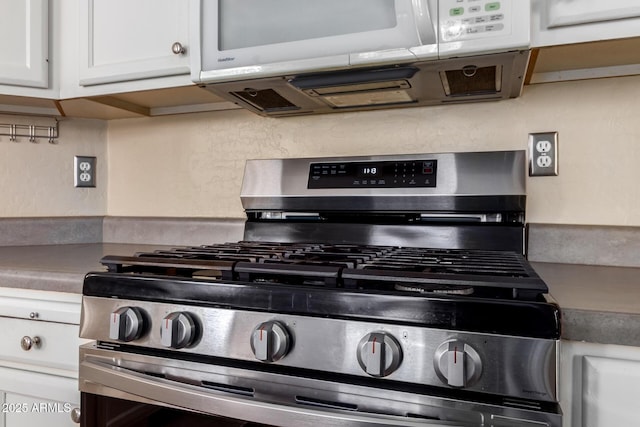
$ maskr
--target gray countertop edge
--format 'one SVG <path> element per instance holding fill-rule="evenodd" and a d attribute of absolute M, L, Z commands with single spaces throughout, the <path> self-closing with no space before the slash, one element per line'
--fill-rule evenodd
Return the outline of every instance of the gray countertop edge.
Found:
<path fill-rule="evenodd" d="M 634 226 L 579 225 L 565 224 L 546 224 L 528 223 L 528 261 L 555 263 L 628 267 L 640 267 L 640 227 Z"/>
<path fill-rule="evenodd" d="M 158 217 L 94 216 L 79 216 L 77 217 L 50 217 L 0 218 L 0 246 L 22 246 L 68 244 L 111 243 L 134 244 L 190 245 L 218 243 L 241 240 L 246 219 L 240 218 Z"/>
<path fill-rule="evenodd" d="M 9 269 L 0 269 L 0 287 L 50 291 L 72 293 L 82 293 L 83 280 L 86 274 L 80 273 L 41 271 L 36 271 Z"/>
<path fill-rule="evenodd" d="M 105 216 L 103 223 L 103 242 L 155 245 L 171 245 L 175 246 L 186 245 L 203 245 L 216 243 L 233 242 L 242 240 L 246 220 L 234 218 L 174 218 L 152 217 L 117 217 Z"/>
<path fill-rule="evenodd" d="M 589 310 L 573 309 L 561 309 L 562 339 L 573 341 L 580 341 L 603 344 L 610 344 L 640 347 L 640 314 L 622 313 Z"/>
<path fill-rule="evenodd" d="M 32 217 L 0 218 L 0 246 L 19 246 L 65 244 L 96 243 L 103 242 L 103 216 L 74 216 L 72 217 Z"/>
<path fill-rule="evenodd" d="M 0 218 L 0 246 L 19 246 L 65 244 L 108 243 L 178 245 L 198 245 L 242 240 L 246 218 L 164 217 L 96 216 L 79 216 L 75 217 L 52 217 Z M 532 261 L 558 263 L 640 267 L 640 227 L 623 226 L 554 224 L 528 223 L 528 259 Z"/>

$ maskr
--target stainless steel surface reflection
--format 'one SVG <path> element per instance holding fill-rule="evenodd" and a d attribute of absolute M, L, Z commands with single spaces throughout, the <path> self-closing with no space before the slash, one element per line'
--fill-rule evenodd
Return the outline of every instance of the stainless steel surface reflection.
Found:
<path fill-rule="evenodd" d="M 274 320 L 284 324 L 292 336 L 293 348 L 287 356 L 277 362 L 277 366 L 314 370 L 368 378 L 358 363 L 358 342 L 369 333 L 382 330 L 399 340 L 403 357 L 400 367 L 387 377 L 379 379 L 380 383 L 387 381 L 395 381 L 422 386 L 443 387 L 433 367 L 433 356 L 441 343 L 455 338 L 475 347 L 481 353 L 484 375 L 466 390 L 555 402 L 556 381 L 548 377 L 549 367 L 555 363 L 556 340 L 495 335 L 370 322 L 236 310 L 112 299 L 84 297 L 82 310 L 83 316 L 80 337 L 109 342 L 109 315 L 118 308 L 134 305 L 143 310 L 150 319 L 162 319 L 166 313 L 188 312 L 204 325 L 201 339 L 191 347 L 173 351 L 184 353 L 252 362 L 257 361 L 249 343 L 255 326 Z M 151 323 L 148 333 L 130 344 L 149 349 L 163 349 L 157 324 Z M 395 311 L 403 308 L 390 306 L 387 315 L 392 318 Z M 260 370 L 269 370 L 269 364 Z"/>
<path fill-rule="evenodd" d="M 246 211 L 267 210 L 284 210 L 322 211 L 331 210 L 370 212 L 435 211 L 472 211 L 483 212 L 524 209 L 522 197 L 526 195 L 525 184 L 526 156 L 524 151 L 502 151 L 498 152 L 420 154 L 410 155 L 345 157 L 315 159 L 311 158 L 255 160 L 247 160 L 241 193 L 241 200 Z M 309 189 L 308 184 L 310 168 L 314 162 L 355 163 L 366 163 L 376 161 L 411 161 L 417 159 L 434 160 L 438 162 L 437 187 L 371 188 L 363 186 L 348 188 Z"/>
<path fill-rule="evenodd" d="M 135 354 L 128 354 L 87 344 L 80 348 L 80 391 L 87 393 L 114 397 L 249 421 L 287 427 L 307 427 L 330 426 L 342 427 L 397 426 L 417 427 L 422 426 L 504 426 L 503 420 L 512 420 L 513 425 L 532 425 L 560 427 L 560 415 L 504 405 L 483 404 L 441 397 L 306 378 L 207 364 Z"/>
<path fill-rule="evenodd" d="M 309 222 L 285 223 L 247 222 L 243 239 L 255 241 L 306 242 L 409 246 L 448 249 L 508 250 L 519 253 L 524 252 L 524 230 L 523 226 L 500 225 L 485 227 L 458 225 L 432 224 L 395 225 Z"/>

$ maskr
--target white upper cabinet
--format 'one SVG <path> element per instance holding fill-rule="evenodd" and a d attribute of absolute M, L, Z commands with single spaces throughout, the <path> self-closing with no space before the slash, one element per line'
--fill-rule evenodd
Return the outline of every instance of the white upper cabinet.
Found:
<path fill-rule="evenodd" d="M 635 0 L 532 0 L 532 46 L 540 48 L 529 84 L 635 75 L 640 74 L 640 2 Z"/>
<path fill-rule="evenodd" d="M 79 0 L 80 17 L 79 28 L 79 85 L 87 86 L 179 75 L 189 73 L 188 10 L 189 0 Z"/>
<path fill-rule="evenodd" d="M 40 88 L 47 88 L 49 84 L 48 55 L 49 32 L 48 27 L 48 0 L 1 0 L 0 5 L 0 54 L 0 84 L 14 86 Z"/>
<path fill-rule="evenodd" d="M 640 36 L 640 3 L 636 0 L 532 0 L 532 45 L 535 47 L 567 44 L 636 37 Z"/>

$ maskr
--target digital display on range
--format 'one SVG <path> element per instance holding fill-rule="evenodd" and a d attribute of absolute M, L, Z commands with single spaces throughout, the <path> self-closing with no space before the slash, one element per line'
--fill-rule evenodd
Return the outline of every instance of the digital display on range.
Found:
<path fill-rule="evenodd" d="M 437 169 L 437 160 L 431 159 L 422 159 L 418 160 L 398 161 L 364 162 L 311 163 L 310 167 L 308 185 L 309 189 L 352 188 L 400 188 L 423 187 L 436 187 Z"/>
<path fill-rule="evenodd" d="M 358 165 L 358 171 L 357 176 L 361 178 L 364 178 L 371 177 L 371 178 L 380 176 L 382 171 L 377 165 Z"/>

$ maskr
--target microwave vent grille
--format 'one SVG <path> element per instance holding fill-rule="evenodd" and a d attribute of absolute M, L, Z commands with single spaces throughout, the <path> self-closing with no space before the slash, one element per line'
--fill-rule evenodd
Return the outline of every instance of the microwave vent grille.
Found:
<path fill-rule="evenodd" d="M 253 106 L 253 107 L 265 112 L 289 111 L 299 109 L 299 107 L 289 101 L 273 89 L 263 89 L 259 90 L 248 88 L 241 91 L 230 92 L 232 95 Z"/>
<path fill-rule="evenodd" d="M 477 67 L 473 66 L 466 66 L 460 69 L 441 71 L 440 75 L 446 95 L 454 97 L 459 96 L 468 96 L 492 94 L 496 94 L 500 92 L 502 88 L 502 66 Z"/>
<path fill-rule="evenodd" d="M 334 108 L 350 108 L 381 105 L 395 105 L 412 103 L 417 101 L 405 90 L 382 90 L 380 91 L 358 92 L 349 92 L 323 96 L 321 98 L 327 103 Z"/>

